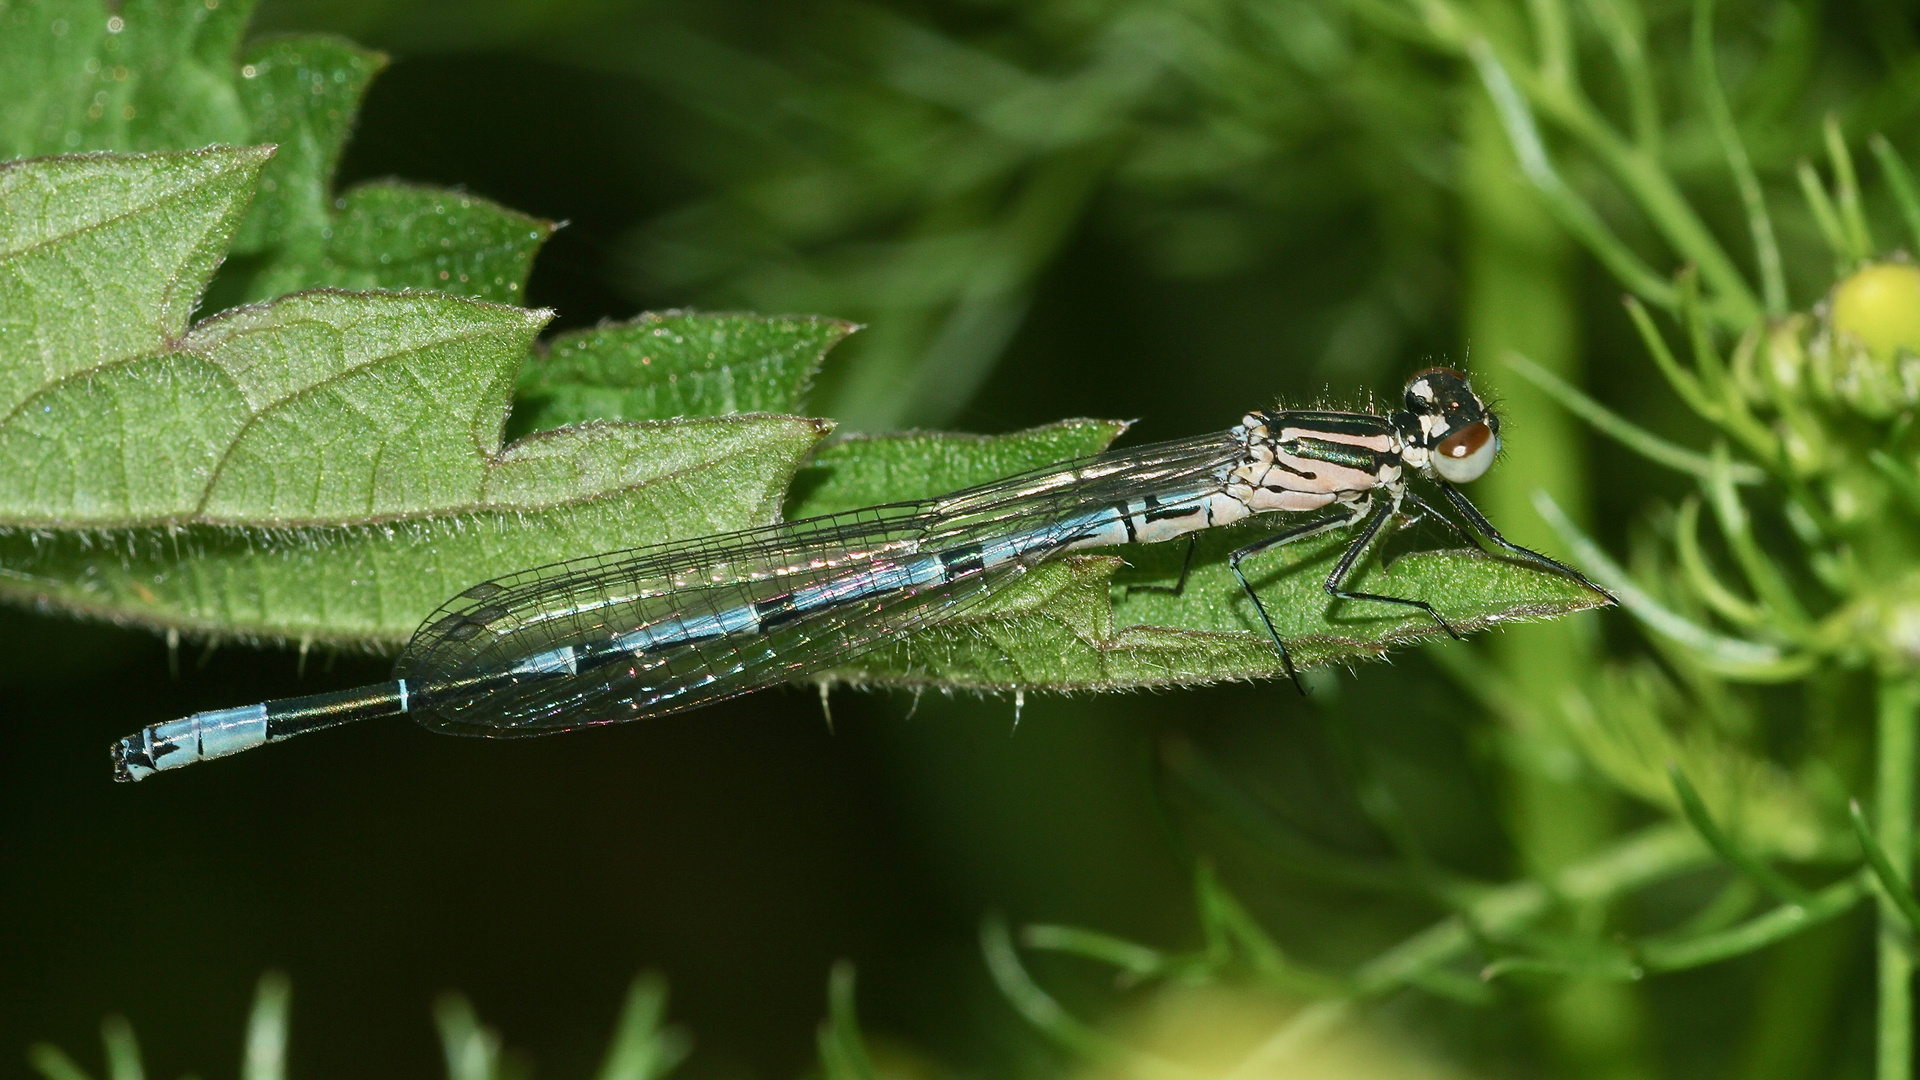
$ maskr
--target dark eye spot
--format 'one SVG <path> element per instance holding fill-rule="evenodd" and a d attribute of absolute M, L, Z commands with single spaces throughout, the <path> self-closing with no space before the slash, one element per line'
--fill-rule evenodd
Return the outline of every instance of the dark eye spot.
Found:
<path fill-rule="evenodd" d="M 1437 447 L 1438 452 L 1445 457 L 1454 458 L 1465 458 L 1478 451 L 1492 439 L 1493 435 L 1486 424 L 1480 423 L 1469 426 L 1443 440 Z"/>

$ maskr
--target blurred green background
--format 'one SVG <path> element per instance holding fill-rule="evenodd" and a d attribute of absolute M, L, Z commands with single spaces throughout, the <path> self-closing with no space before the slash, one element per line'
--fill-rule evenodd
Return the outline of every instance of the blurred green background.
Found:
<path fill-rule="evenodd" d="M 133 789 L 109 784 L 105 745 L 137 726 L 199 709 L 375 681 L 384 661 L 224 647 L 179 658 L 148 634 L 0 612 L 5 729 L 0 1049 L 48 1039 L 93 1064 L 99 1015 L 123 1012 L 141 1034 L 150 1076 L 230 1076 L 254 979 L 278 967 L 294 982 L 292 1068 L 298 1076 L 421 1076 L 442 1070 L 427 1004 L 457 987 L 542 1077 L 587 1076 L 597 1064 L 627 981 L 648 967 L 669 977 L 672 1019 L 696 1036 L 684 1077 L 787 1077 L 811 1068 L 830 963 L 853 960 L 869 1036 L 929 1075 L 1042 1075 L 1062 1066 L 991 984 L 978 943 L 982 915 L 1085 926 L 1171 949 L 1197 944 L 1191 868 L 1205 857 L 1293 957 L 1332 969 L 1354 965 L 1431 922 L 1439 909 L 1416 892 L 1358 892 L 1277 866 L 1166 781 L 1165 754 L 1191 744 L 1293 829 L 1329 847 L 1383 860 L 1409 851 L 1488 882 L 1563 865 L 1650 814 L 1596 779 L 1562 737 L 1501 723 L 1422 652 L 1318 678 L 1308 700 L 1276 684 L 1078 699 L 1001 701 L 838 692 L 830 729 L 812 692 L 774 692 L 641 726 L 504 745 L 439 738 L 404 725 L 349 729 Z M 1214 430 L 1271 401 L 1365 405 L 1429 363 L 1476 365 L 1476 384 L 1506 401 L 1507 456 L 1479 497 L 1516 540 L 1562 551 L 1526 499 L 1544 485 L 1617 552 L 1638 518 L 1683 496 L 1688 485 L 1586 431 L 1491 358 L 1517 348 L 1653 431 L 1698 445 L 1704 429 L 1664 387 L 1618 302 L 1621 285 L 1553 221 L 1524 182 L 1472 67 L 1400 36 L 1366 4 L 1294 2 L 477 2 L 265 0 L 254 31 L 336 31 L 393 57 L 368 97 L 338 184 L 388 176 L 459 187 L 566 225 L 540 254 L 526 297 L 572 328 L 675 305 L 835 315 L 869 327 L 830 357 L 813 409 L 864 432 L 919 426 L 997 433 L 1068 416 L 1140 418 L 1132 441 Z M 1633 986 L 1520 982 L 1483 1008 L 1409 992 L 1377 1015 L 1425 1058 L 1477 1076 L 1797 1077 L 1871 1074 L 1871 922 L 1865 909 L 1767 951 Z M 1777 215 L 1794 307 L 1816 301 L 1833 269 L 1794 190 L 1791 163 L 1823 152 L 1819 118 L 1838 109 L 1852 134 L 1883 131 L 1911 162 L 1920 146 L 1920 52 L 1914 6 L 1892 0 L 1740 0 L 1719 11 L 1720 64 Z M 1725 243 L 1749 259 L 1739 201 L 1686 82 L 1688 5 L 1653 0 L 1642 11 L 1656 90 L 1674 102 L 1660 159 Z M 1541 700 L 1636 637 L 1621 615 L 1492 634 L 1473 648 Z M 1569 154 L 1566 174 L 1663 274 L 1678 263 L 1594 164 Z M 1080 1015 L 1098 1017 L 1126 1002 L 1103 968 L 1036 959 L 1035 970 Z M 1609 3 L 1578 6 L 1579 62 L 1602 68 Z M 1696 906 L 1720 879 L 1682 876 L 1638 904 Z M 1636 89 L 1600 70 L 1591 91 L 1609 115 L 1630 117 Z M 1799 700 L 1782 693 L 1755 705 L 1788 743 Z M 1523 6 L 1486 0 L 1473 9 L 1494 28 L 1524 23 Z"/>

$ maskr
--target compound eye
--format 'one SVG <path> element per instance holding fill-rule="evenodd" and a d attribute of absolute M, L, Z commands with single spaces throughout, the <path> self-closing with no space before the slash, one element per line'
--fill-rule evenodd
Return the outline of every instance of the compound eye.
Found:
<path fill-rule="evenodd" d="M 1442 479 L 1456 483 L 1466 483 L 1477 479 L 1489 469 L 1498 452 L 1499 440 L 1486 422 L 1477 422 L 1456 432 L 1440 442 L 1433 450 L 1430 458 L 1434 470 Z"/>

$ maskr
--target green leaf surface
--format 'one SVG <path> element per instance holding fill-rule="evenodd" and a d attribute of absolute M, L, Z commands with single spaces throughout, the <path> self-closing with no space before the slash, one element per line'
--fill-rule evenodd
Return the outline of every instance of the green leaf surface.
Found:
<path fill-rule="evenodd" d="M 307 293 L 225 313 L 182 334 L 192 300 L 213 267 L 266 154 L 259 150 L 216 150 L 134 158 L 68 157 L 0 166 L 0 459 L 0 524 L 47 529 L 198 523 L 279 527 L 353 523 L 484 506 L 500 483 L 500 435 L 516 371 L 547 314 L 432 294 Z"/>
<path fill-rule="evenodd" d="M 469 195 L 394 182 L 358 186 L 336 201 L 339 212 L 330 226 L 319 264 L 299 267 L 292 277 L 301 287 L 324 285 L 347 289 L 410 289 L 439 291 L 499 303 L 519 303 L 536 253 L 555 229 L 553 224 Z"/>
<path fill-rule="evenodd" d="M 806 316 L 769 317 L 760 315 L 670 311 L 643 315 L 629 322 L 563 334 L 521 371 L 512 430 L 518 433 L 548 429 L 589 420 L 648 419 L 753 412 L 798 412 L 825 353 L 858 327 L 840 320 Z"/>
<path fill-rule="evenodd" d="M 424 617 L 456 592 L 502 573 L 580 556 L 765 524 L 774 519 L 793 467 L 826 430 L 825 423 L 796 417 L 750 416 L 589 426 L 523 439 L 504 450 L 501 471 L 508 475 L 486 507 L 453 515 L 398 519 L 371 526 L 267 531 L 197 526 L 106 534 L 0 535 L 0 592 L 44 605 L 144 625 L 221 636 L 326 642 L 391 651 L 406 640 Z"/>
<path fill-rule="evenodd" d="M 192 149 L 215 143 L 237 144 L 255 141 L 235 78 L 233 54 L 253 8 L 252 0 L 134 0 L 109 7 L 98 0 L 0 0 L 0 159 L 94 151 L 146 151 Z"/>
<path fill-rule="evenodd" d="M 387 61 L 384 56 L 330 35 L 304 35 L 270 39 L 250 45 L 238 60 L 239 93 L 250 120 L 250 139 L 275 143 L 281 151 L 262 176 L 256 201 L 233 246 L 239 259 L 226 272 L 212 294 L 212 307 L 258 301 L 316 286 L 362 289 L 428 289 L 497 302 L 519 302 L 534 256 L 553 230 L 552 224 L 467 194 L 392 182 L 366 184 L 335 200 L 329 197 L 330 184 L 364 92 Z"/>
<path fill-rule="evenodd" d="M 499 438 L 515 370 L 548 314 L 428 293 L 374 294 L 315 291 L 225 313 L 198 325 L 175 346 L 135 357 L 112 356 L 31 390 L 0 424 L 0 522 L 39 528 L 122 528 L 141 525 L 200 523 L 273 527 L 362 523 L 485 506 L 511 470 Z"/>
<path fill-rule="evenodd" d="M 1190 684 L 1280 675 L 1280 662 L 1255 613 L 1226 566 L 1226 552 L 1265 535 L 1275 526 L 1255 524 L 1226 529 L 1202 541 L 1184 594 L 1127 592 L 1127 585 L 1146 579 L 1169 585 L 1176 579 L 1184 544 L 1118 549 L 1122 555 L 1073 555 L 1035 569 L 1004 594 L 832 674 L 833 679 L 863 685 L 942 686 L 988 690 L 1023 689 L 1082 690 Z M 1320 584 L 1346 544 L 1344 534 L 1299 543 L 1264 556 L 1250 576 L 1298 668 L 1377 658 L 1391 648 L 1442 634 L 1423 613 L 1393 605 L 1333 600 Z M 1600 605 L 1599 597 L 1579 586 L 1534 567 L 1472 552 L 1447 550 L 1408 554 L 1384 571 L 1374 564 L 1358 574 L 1355 588 L 1430 601 L 1463 634 L 1513 620 L 1553 617 Z"/>
<path fill-rule="evenodd" d="M 854 436 L 822 446 L 796 478 L 787 516 L 791 519 L 830 514 L 879 504 L 938 496 L 1104 450 L 1127 426 L 1122 422 L 1077 419 L 999 437 L 919 432 L 878 436 Z"/>
<path fill-rule="evenodd" d="M 239 59 L 237 88 L 249 120 L 248 141 L 272 142 L 281 148 L 275 164 L 263 177 L 256 203 L 234 244 L 236 254 L 252 254 L 278 246 L 298 255 L 318 247 L 330 219 L 327 191 L 364 92 L 386 62 L 384 56 L 330 35 L 281 37 L 248 45 Z"/>
<path fill-rule="evenodd" d="M 0 415 L 15 416 L 30 395 L 99 365 L 160 350 L 184 331 L 201 288 L 219 260 L 245 208 L 254 180 L 272 152 L 256 147 L 134 157 L 79 156 L 0 164 Z"/>
<path fill-rule="evenodd" d="M 94 151 L 139 152 L 191 150 L 214 145 L 273 144 L 279 151 L 264 171 L 207 308 L 215 310 L 315 287 L 429 289 L 504 303 L 519 303 L 532 259 L 554 226 L 474 196 L 392 183 L 370 184 L 334 198 L 330 183 L 366 89 L 386 63 L 385 56 L 334 36 L 304 35 L 270 38 L 241 47 L 253 0 L 134 0 L 109 7 L 98 0 L 0 0 L 0 159 Z"/>
<path fill-rule="evenodd" d="M 502 433 L 517 372 L 547 314 L 434 293 L 303 292 L 186 325 L 195 298 L 241 218 L 267 149 L 213 149 L 189 153 L 37 159 L 0 166 L 0 520 L 0 589 L 18 598 L 160 628 L 394 647 L 446 596 L 502 572 L 572 557 L 771 522 L 794 470 L 828 425 L 787 415 L 581 424 L 503 444 Z M 818 359 L 818 326 L 726 316 L 733 338 L 689 315 L 686 327 L 706 333 L 717 364 L 753 371 L 762 349 Z M 743 393 L 779 394 L 786 384 Z"/>

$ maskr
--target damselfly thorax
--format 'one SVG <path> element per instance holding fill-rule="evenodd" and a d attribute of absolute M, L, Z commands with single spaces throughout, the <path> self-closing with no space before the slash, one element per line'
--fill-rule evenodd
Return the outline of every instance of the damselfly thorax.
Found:
<path fill-rule="evenodd" d="M 1430 368 L 1407 383 L 1401 408 L 1386 415 L 1320 410 L 1255 411 L 1224 433 L 1096 455 L 943 496 L 575 560 L 519 572 L 472 586 L 426 619 L 401 654 L 391 683 L 219 710 L 149 727 L 112 747 L 117 779 L 127 780 L 353 720 L 407 713 L 434 730 L 492 736 L 534 735 L 678 712 L 839 666 L 889 640 L 949 619 L 1048 560 L 1072 551 L 1188 538 L 1186 561 L 1173 586 L 1138 586 L 1180 594 L 1188 581 L 1197 533 L 1264 515 L 1282 516 L 1287 527 L 1232 552 L 1227 561 L 1277 652 L 1282 671 L 1299 686 L 1293 659 L 1241 563 L 1264 550 L 1341 528 L 1355 532 L 1323 586 L 1334 597 L 1418 608 L 1450 634 L 1455 629 L 1425 600 L 1351 590 L 1346 586 L 1357 562 L 1384 530 L 1414 511 L 1602 593 L 1575 570 L 1505 539 L 1453 485 L 1484 475 L 1499 452 L 1499 422 L 1458 372 Z M 1415 475 L 1432 482 L 1464 526 L 1422 499 L 1408 484 Z"/>

